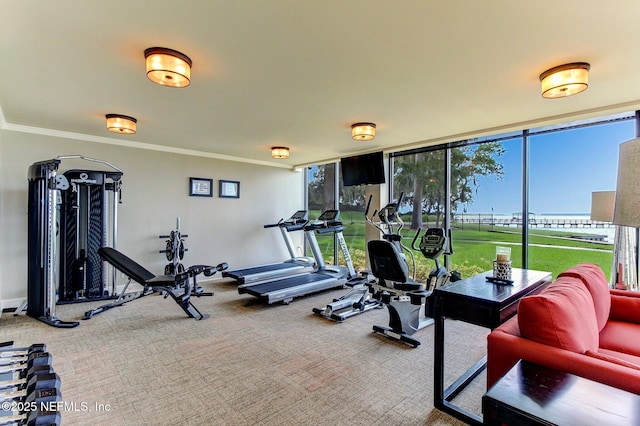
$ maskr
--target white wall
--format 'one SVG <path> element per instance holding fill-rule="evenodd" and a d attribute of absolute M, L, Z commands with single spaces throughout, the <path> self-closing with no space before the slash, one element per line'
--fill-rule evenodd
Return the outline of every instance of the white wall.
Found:
<path fill-rule="evenodd" d="M 294 211 L 303 208 L 303 174 L 286 169 L 161 152 L 3 130 L 0 134 L 0 259 L 0 309 L 17 307 L 27 294 L 27 170 L 32 163 L 65 155 L 81 155 L 109 162 L 123 171 L 123 203 L 118 208 L 118 249 L 154 273 L 161 274 L 167 261 L 164 255 L 157 252 L 165 247 L 165 240 L 158 237 L 176 228 L 176 217 L 181 217 L 181 232 L 188 235 L 183 264 L 216 264 L 223 261 L 228 262 L 231 269 L 282 260 L 288 256 L 278 229 L 264 229 L 263 225 L 290 216 Z M 214 179 L 214 197 L 189 197 L 189 176 Z M 240 199 L 217 198 L 219 179 L 240 181 Z M 97 170 L 109 169 L 102 165 L 80 160 L 63 160 L 59 172 L 74 168 Z M 301 234 L 294 239 L 295 245 L 302 246 Z"/>

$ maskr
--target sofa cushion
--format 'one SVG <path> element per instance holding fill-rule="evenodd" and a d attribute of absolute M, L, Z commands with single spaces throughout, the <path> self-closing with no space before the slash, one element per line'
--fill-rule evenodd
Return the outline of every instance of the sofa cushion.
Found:
<path fill-rule="evenodd" d="M 610 319 L 631 323 L 640 324 L 640 293 L 626 290 L 618 290 L 610 289 L 611 301 L 611 306 Z"/>
<path fill-rule="evenodd" d="M 591 294 L 593 301 L 599 330 L 602 330 L 606 324 L 610 314 L 611 306 L 611 298 L 607 281 L 603 271 L 598 265 L 585 263 L 568 269 L 559 275 L 559 277 L 574 277 L 579 278 Z"/>
<path fill-rule="evenodd" d="M 622 353 L 618 353 L 613 351 L 601 350 L 597 352 L 589 350 L 584 354 L 587 356 L 620 365 L 640 371 L 640 357 L 637 357 L 630 355 Z"/>
<path fill-rule="evenodd" d="M 640 324 L 614 320 L 609 320 L 604 329 L 599 332 L 599 346 L 601 350 L 604 349 L 615 351 L 640 357 Z"/>
<path fill-rule="evenodd" d="M 579 278 L 564 276 L 559 278 L 539 294 L 522 298 L 519 304 L 517 317 L 520 331 L 522 337 L 544 344 L 582 354 L 588 350 L 597 351 L 599 344 L 598 327 L 592 298 L 588 290 L 581 282 Z"/>

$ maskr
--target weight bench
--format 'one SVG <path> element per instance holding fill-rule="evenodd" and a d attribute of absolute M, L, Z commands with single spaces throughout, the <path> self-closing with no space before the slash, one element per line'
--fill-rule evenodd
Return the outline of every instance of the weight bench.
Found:
<path fill-rule="evenodd" d="M 190 300 L 191 295 L 197 296 L 212 295 L 214 293 L 203 293 L 201 288 L 196 284 L 196 276 L 202 273 L 206 276 L 211 276 L 220 271 L 226 270 L 228 266 L 225 262 L 216 266 L 196 265 L 190 267 L 184 272 L 175 275 L 155 275 L 130 258 L 111 247 L 101 247 L 97 252 L 101 258 L 126 275 L 129 279 L 123 290 L 115 301 L 86 312 L 84 319 L 89 319 L 100 313 L 158 291 L 164 292 L 164 298 L 171 296 L 178 305 L 186 312 L 188 316 L 197 320 L 207 319 L 210 315 L 200 313 Z M 139 292 L 125 293 L 132 280 L 145 287 Z M 193 277 L 193 284 L 190 283 Z"/>

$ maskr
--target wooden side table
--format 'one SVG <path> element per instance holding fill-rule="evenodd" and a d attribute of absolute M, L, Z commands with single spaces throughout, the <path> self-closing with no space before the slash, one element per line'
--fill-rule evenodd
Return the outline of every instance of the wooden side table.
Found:
<path fill-rule="evenodd" d="M 489 282 L 485 279 L 493 274 L 491 270 L 470 278 L 450 283 L 435 290 L 433 294 L 435 307 L 434 314 L 435 325 L 434 354 L 434 406 L 439 409 L 470 424 L 482 425 L 482 417 L 456 406 L 452 401 L 486 366 L 486 355 L 445 390 L 444 383 L 444 318 L 452 318 L 488 328 L 494 329 L 516 313 L 518 302 L 522 297 L 540 292 L 553 279 L 550 272 L 513 268 L 512 273 L 513 285 L 502 285 Z"/>
<path fill-rule="evenodd" d="M 622 425 L 640 425 L 640 396 L 629 392 L 571 374 L 521 360 L 483 396 L 482 410 L 485 425 L 497 426 L 510 425 Z"/>

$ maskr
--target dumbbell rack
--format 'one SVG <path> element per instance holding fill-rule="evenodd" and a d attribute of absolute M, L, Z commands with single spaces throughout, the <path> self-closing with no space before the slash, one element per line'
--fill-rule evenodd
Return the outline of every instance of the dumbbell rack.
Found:
<path fill-rule="evenodd" d="M 53 371 L 51 355 L 47 352 L 45 344 L 34 344 L 28 347 L 14 347 L 13 342 L 0 343 L 0 424 L 29 425 L 61 425 L 61 416 L 59 410 L 59 404 L 62 400 L 60 389 L 61 381 L 59 376 Z"/>
<path fill-rule="evenodd" d="M 184 257 L 184 253 L 189 250 L 184 247 L 184 239 L 189 236 L 185 234 L 181 234 L 180 229 L 180 217 L 177 217 L 176 222 L 176 229 L 168 235 L 160 235 L 159 238 L 166 239 L 166 247 L 164 250 L 160 250 L 159 253 L 164 253 L 169 263 L 165 266 L 164 275 L 175 275 L 184 272 L 185 268 L 181 261 Z"/>

